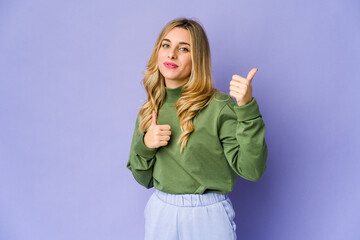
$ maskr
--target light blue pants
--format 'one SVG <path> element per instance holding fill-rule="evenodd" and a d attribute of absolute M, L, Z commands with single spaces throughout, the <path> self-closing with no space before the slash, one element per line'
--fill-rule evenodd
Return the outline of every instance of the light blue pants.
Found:
<path fill-rule="evenodd" d="M 145 207 L 144 213 L 145 219 L 145 240 L 236 240 L 236 225 L 234 221 L 235 216 L 235 212 L 231 201 L 227 194 L 216 193 L 194 194 L 172 194 L 163 192 L 156 189 L 150 197 Z"/>

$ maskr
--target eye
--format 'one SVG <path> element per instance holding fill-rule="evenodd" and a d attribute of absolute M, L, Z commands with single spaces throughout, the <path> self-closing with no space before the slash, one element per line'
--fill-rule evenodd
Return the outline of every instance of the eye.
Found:
<path fill-rule="evenodd" d="M 184 47 L 179 49 L 181 49 L 181 51 L 188 52 L 190 51 L 186 48 Z"/>
<path fill-rule="evenodd" d="M 162 47 L 168 47 L 169 45 L 165 43 L 166 44 L 162 44 Z"/>

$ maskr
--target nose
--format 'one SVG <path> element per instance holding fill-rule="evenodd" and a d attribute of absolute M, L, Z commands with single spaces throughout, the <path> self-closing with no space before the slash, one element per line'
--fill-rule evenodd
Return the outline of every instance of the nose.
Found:
<path fill-rule="evenodd" d="M 174 51 L 175 50 L 169 50 L 168 57 L 171 59 L 176 59 L 176 55 Z"/>

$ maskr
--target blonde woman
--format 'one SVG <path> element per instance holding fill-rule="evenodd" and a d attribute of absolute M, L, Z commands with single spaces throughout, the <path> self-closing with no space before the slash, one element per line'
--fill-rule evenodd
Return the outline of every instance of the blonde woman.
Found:
<path fill-rule="evenodd" d="M 230 82 L 229 95 L 213 88 L 209 42 L 202 25 L 193 19 L 179 18 L 167 23 L 158 36 L 144 75 L 143 82 L 148 98 L 141 108 L 136 120 L 127 166 L 138 183 L 147 188 L 155 188 L 144 209 L 145 223 L 145 240 L 152 240 L 197 240 L 204 239 L 224 240 L 237 239 L 236 234 L 235 214 L 232 203 L 228 195 L 232 190 L 238 176 L 251 181 L 259 181 L 265 170 L 268 151 L 265 139 L 265 126 L 256 100 L 252 95 L 251 82 L 257 70 L 252 68 L 246 78 L 234 74 Z"/>

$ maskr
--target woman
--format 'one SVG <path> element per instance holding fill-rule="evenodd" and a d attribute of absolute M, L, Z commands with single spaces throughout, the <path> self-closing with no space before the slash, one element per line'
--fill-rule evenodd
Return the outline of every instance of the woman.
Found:
<path fill-rule="evenodd" d="M 230 82 L 229 95 L 216 90 L 213 86 L 211 71 L 210 49 L 206 33 L 198 22 L 184 18 L 171 20 L 160 32 L 148 64 L 143 83 L 149 99 L 141 108 L 137 117 L 127 166 L 138 183 L 147 188 L 156 188 L 145 206 L 145 239 L 167 240 L 184 239 L 217 239 L 221 240 L 236 239 L 236 226 L 234 220 L 235 214 L 232 203 L 228 195 L 233 189 L 237 176 L 253 181 L 259 181 L 265 170 L 268 150 L 265 140 L 265 126 L 256 99 L 252 97 L 251 81 L 257 69 L 252 69 L 246 78 L 234 74 Z"/>

